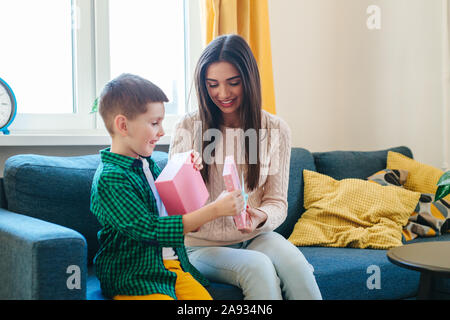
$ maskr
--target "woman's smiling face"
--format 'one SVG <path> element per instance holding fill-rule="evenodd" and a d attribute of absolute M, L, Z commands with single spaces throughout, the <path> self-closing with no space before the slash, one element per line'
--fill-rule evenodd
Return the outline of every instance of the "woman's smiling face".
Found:
<path fill-rule="evenodd" d="M 239 119 L 239 115 L 238 110 L 242 102 L 243 92 L 242 79 L 239 72 L 231 63 L 223 61 L 213 63 L 207 68 L 206 75 L 206 86 L 210 97 L 217 107 L 222 111 L 225 122 L 232 123 Z"/>

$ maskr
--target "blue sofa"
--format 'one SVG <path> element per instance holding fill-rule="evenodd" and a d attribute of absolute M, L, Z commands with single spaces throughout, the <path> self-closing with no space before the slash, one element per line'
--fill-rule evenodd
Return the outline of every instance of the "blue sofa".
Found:
<path fill-rule="evenodd" d="M 0 299 L 103 299 L 99 282 L 93 273 L 92 260 L 98 248 L 97 235 L 100 226 L 89 210 L 90 191 L 92 178 L 99 163 L 99 154 L 76 157 L 57 157 L 34 155 L 18 155 L 9 158 L 5 164 L 4 176 L 0 183 Z M 324 299 L 407 299 L 416 297 L 420 276 L 418 272 L 401 268 L 389 262 L 386 256 L 386 250 L 316 247 L 298 247 L 314 267 L 316 278 Z M 412 157 L 411 150 L 405 146 L 385 150 L 364 152 L 340 151 L 313 153 L 301 148 L 292 148 L 288 197 L 288 217 L 276 231 L 286 237 L 290 235 L 296 222 L 304 211 L 302 170 L 307 169 L 326 174 L 336 179 L 351 178 L 365 178 L 386 167 L 387 150 L 392 150 Z M 239 288 L 226 284 L 212 283 L 208 288 L 214 299 L 234 300 L 244 298 Z M 442 279 L 436 284 L 440 298 L 450 298 L 449 280 Z M 163 168 L 167 161 L 167 152 L 154 152 L 153 158 Z M 414 241 L 450 241 L 450 233 L 436 238 L 419 239 Z M 373 266 L 377 267 L 379 279 L 378 286 L 369 285 L 374 271 Z"/>

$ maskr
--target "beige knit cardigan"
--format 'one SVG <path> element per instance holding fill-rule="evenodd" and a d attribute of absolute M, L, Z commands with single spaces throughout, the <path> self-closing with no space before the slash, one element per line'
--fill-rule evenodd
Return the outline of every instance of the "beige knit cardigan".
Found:
<path fill-rule="evenodd" d="M 274 230 L 285 220 L 287 213 L 287 193 L 289 178 L 289 170 L 291 147 L 291 134 L 289 126 L 282 119 L 262 110 L 262 122 L 260 140 L 260 158 L 261 166 L 259 187 L 251 192 L 246 191 L 249 195 L 248 204 L 251 208 L 256 208 L 266 213 L 268 218 L 264 224 L 251 233 L 243 233 L 237 230 L 232 217 L 222 217 L 206 223 L 196 232 L 191 232 L 185 236 L 185 246 L 222 246 L 237 243 L 251 239 L 260 233 Z M 239 147 L 244 135 L 253 136 L 251 131 L 244 133 L 242 129 L 223 127 L 220 131 L 216 130 L 212 133 L 219 138 L 215 147 L 215 154 L 213 164 L 210 168 L 208 188 L 209 196 L 207 203 L 215 200 L 225 188 L 222 177 L 224 158 L 228 155 L 233 155 L 237 166 L 239 177 L 245 168 L 244 152 Z M 169 153 L 169 159 L 176 153 L 185 152 L 193 149 L 202 154 L 202 134 L 200 117 L 198 111 L 186 115 L 178 122 L 172 135 Z M 205 148 L 205 155 L 213 147 L 211 143 L 211 148 Z M 204 160 L 208 159 L 204 155 Z"/>

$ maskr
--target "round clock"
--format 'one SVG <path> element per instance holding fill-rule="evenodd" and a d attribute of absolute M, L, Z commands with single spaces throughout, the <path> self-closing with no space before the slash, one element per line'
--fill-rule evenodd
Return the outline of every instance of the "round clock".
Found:
<path fill-rule="evenodd" d="M 17 108 L 17 104 L 15 96 L 12 90 L 8 84 L 0 77 L 0 130 L 5 135 L 9 134 L 8 128 L 13 121 L 16 115 Z"/>

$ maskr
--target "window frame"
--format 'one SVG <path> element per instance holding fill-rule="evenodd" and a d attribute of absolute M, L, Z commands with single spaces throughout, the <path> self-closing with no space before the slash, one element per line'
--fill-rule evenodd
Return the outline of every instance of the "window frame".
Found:
<path fill-rule="evenodd" d="M 110 0 L 72 0 L 73 26 L 72 38 L 73 46 L 73 66 L 74 114 L 36 114 L 28 113 L 17 114 L 15 121 L 10 127 L 11 132 L 10 136 L 0 136 L 0 145 L 105 145 L 110 144 L 110 138 L 98 113 L 90 113 L 92 104 L 110 78 L 109 39 L 109 28 L 108 5 Z M 184 108 L 184 113 L 195 110 L 195 90 L 191 89 L 193 72 L 202 48 L 202 40 L 200 36 L 200 6 L 198 1 L 178 0 L 183 2 L 185 18 L 185 82 L 186 104 Z M 168 144 L 175 124 L 184 114 L 166 115 L 163 124 L 167 135 L 160 140 L 160 144 Z"/>

